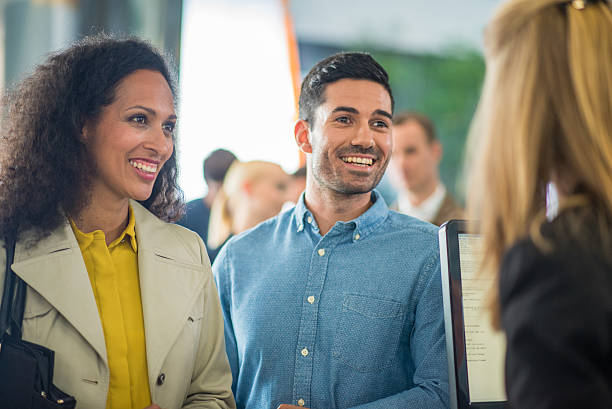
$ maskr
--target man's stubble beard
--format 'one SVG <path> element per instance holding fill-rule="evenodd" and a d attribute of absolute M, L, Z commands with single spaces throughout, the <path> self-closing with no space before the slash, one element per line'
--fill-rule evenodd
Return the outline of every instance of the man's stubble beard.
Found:
<path fill-rule="evenodd" d="M 328 189 L 340 194 L 349 195 L 363 194 L 370 192 L 378 185 L 384 174 L 389 162 L 390 157 L 387 157 L 386 161 L 375 175 L 371 183 L 366 186 L 354 186 L 342 179 L 342 175 L 334 173 L 331 161 L 328 156 L 324 156 L 325 160 L 319 161 L 315 160 L 313 154 L 313 160 L 312 169 L 314 178 L 320 187 Z M 347 171 L 350 173 L 353 171 L 349 170 Z M 319 154 L 319 158 L 323 156 Z"/>

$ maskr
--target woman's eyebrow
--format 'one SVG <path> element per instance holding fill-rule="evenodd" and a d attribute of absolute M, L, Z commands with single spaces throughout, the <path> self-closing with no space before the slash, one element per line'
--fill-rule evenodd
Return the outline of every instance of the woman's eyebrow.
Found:
<path fill-rule="evenodd" d="M 130 107 L 129 107 L 125 110 L 137 109 L 141 109 L 146 111 L 152 115 L 156 117 L 157 113 L 154 109 L 140 105 L 135 105 Z M 167 119 L 177 119 L 177 118 L 176 114 L 170 114 Z"/>

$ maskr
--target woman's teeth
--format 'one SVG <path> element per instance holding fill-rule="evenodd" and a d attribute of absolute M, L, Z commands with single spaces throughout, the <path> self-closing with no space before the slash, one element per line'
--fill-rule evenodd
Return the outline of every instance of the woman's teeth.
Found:
<path fill-rule="evenodd" d="M 372 166 L 373 162 L 373 158 L 353 157 L 343 157 L 342 160 L 347 163 L 353 163 L 361 165 Z"/>
<path fill-rule="evenodd" d="M 132 167 L 139 169 L 145 172 L 154 173 L 157 171 L 157 165 L 153 164 L 144 163 L 139 161 L 134 161 L 130 160 L 129 162 Z"/>

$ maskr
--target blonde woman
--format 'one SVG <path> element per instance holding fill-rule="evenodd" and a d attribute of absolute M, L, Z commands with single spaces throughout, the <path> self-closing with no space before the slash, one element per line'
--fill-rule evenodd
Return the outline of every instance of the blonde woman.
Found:
<path fill-rule="evenodd" d="M 467 202 L 472 217 L 479 219 L 485 242 L 485 271 L 499 272 L 499 292 L 495 294 L 495 322 L 506 332 L 508 343 L 506 370 L 507 393 L 512 407 L 523 409 L 612 407 L 612 188 L 612 15 L 609 4 L 602 1 L 515 0 L 502 4 L 486 31 L 487 76 L 471 138 L 471 164 Z M 560 194 L 560 214 L 549 223 L 545 217 L 545 189 L 552 182 Z"/>
<path fill-rule="evenodd" d="M 270 162 L 260 161 L 241 162 L 235 161 L 227 172 L 221 190 L 212 205 L 208 235 L 208 244 L 211 251 L 211 263 L 221 247 L 231 236 L 246 230 L 279 213 L 288 198 L 288 191 L 289 177 L 279 165 Z"/>

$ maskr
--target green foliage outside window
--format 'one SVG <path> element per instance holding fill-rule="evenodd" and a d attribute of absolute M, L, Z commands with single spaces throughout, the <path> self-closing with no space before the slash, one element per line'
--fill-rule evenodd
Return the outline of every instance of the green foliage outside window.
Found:
<path fill-rule="evenodd" d="M 463 162 L 465 143 L 471 121 L 475 111 L 484 77 L 485 67 L 482 55 L 476 51 L 461 49 L 452 49 L 441 55 L 403 54 L 375 51 L 370 51 L 374 58 L 382 64 L 389 74 L 392 88 L 396 102 L 396 112 L 407 110 L 419 111 L 431 117 L 436 127 L 437 133 L 444 147 L 444 154 L 440 169 L 441 177 L 447 188 L 463 200 Z"/>

